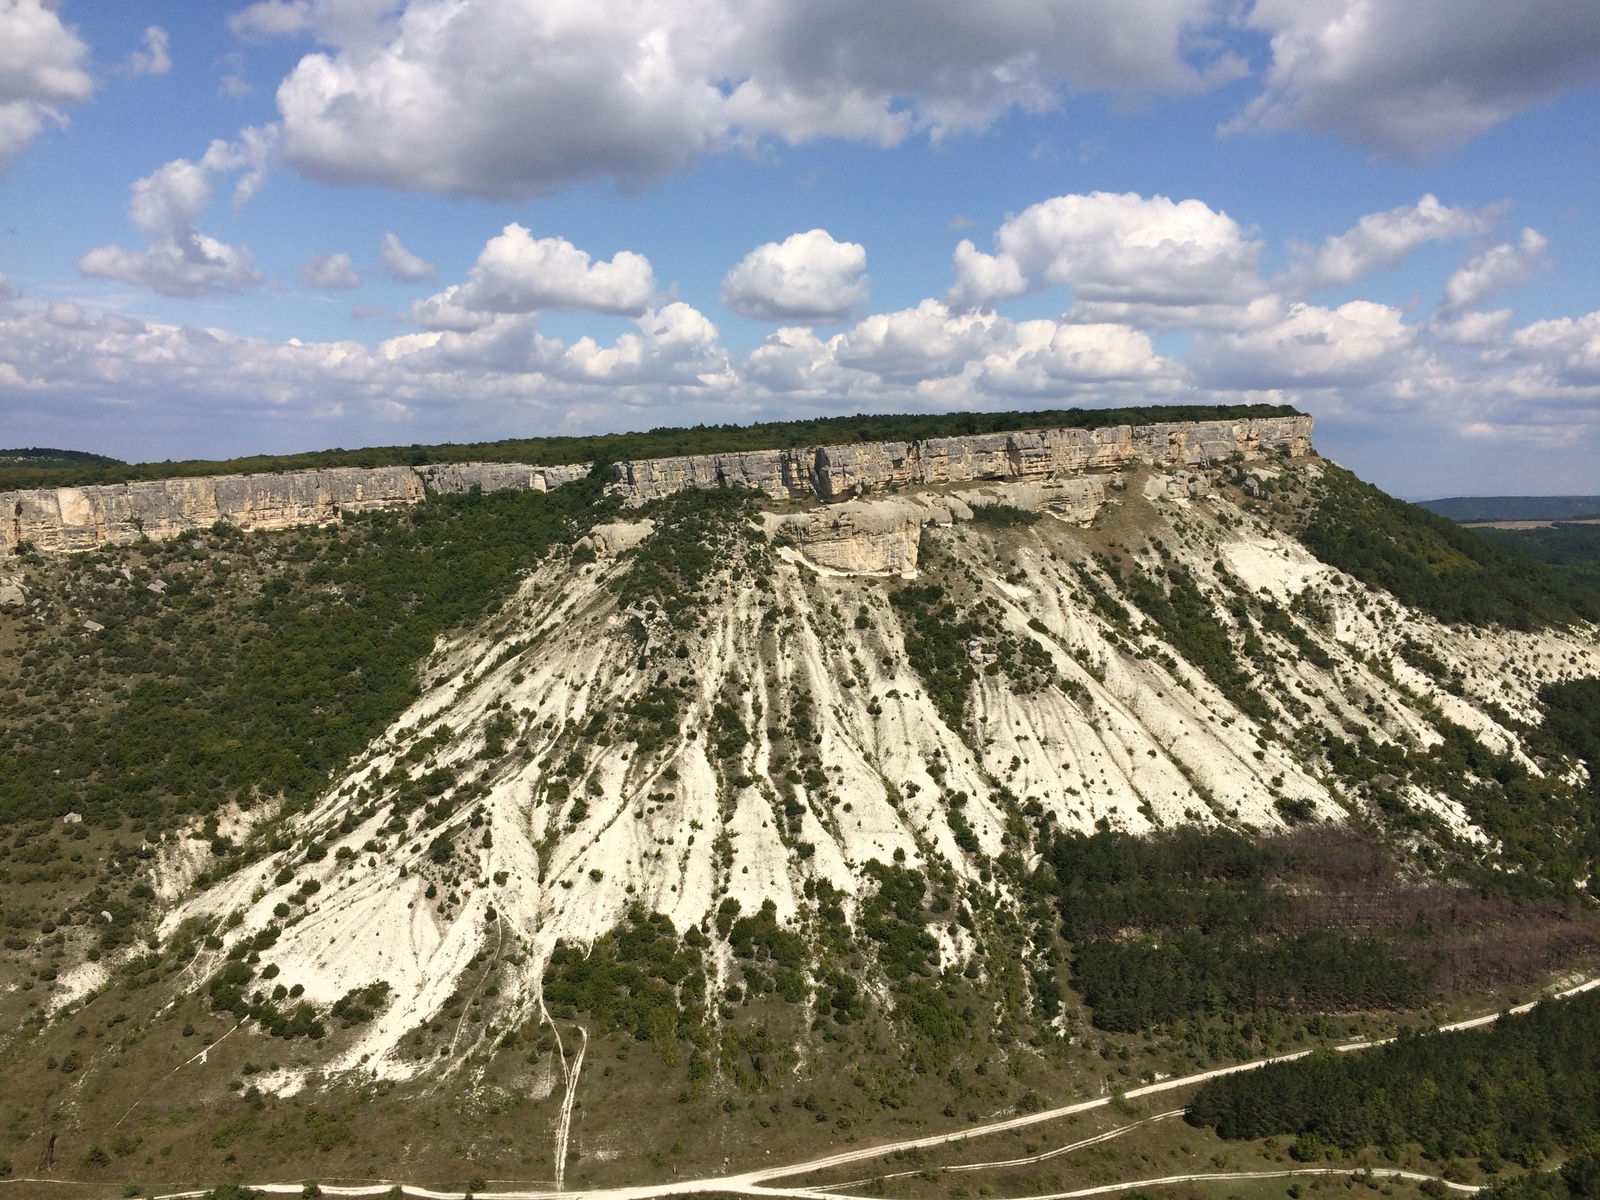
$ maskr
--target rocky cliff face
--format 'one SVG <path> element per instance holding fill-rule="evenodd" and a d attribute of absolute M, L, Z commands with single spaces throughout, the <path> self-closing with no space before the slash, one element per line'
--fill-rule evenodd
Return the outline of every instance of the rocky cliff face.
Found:
<path fill-rule="evenodd" d="M 773 499 L 840 501 L 869 492 L 983 481 L 1055 484 L 1051 507 L 1093 504 L 1091 492 L 1059 486 L 1060 479 L 1135 464 L 1193 468 L 1238 453 L 1282 452 L 1294 458 L 1311 452 L 1312 417 L 1286 418 L 1031 431 L 897 443 L 875 443 L 633 461 L 615 466 L 617 487 L 632 500 L 645 501 L 691 487 L 710 487 L 722 482 L 755 488 Z M 0 555 L 10 554 L 24 541 L 45 552 L 73 552 L 136 541 L 142 536 L 163 540 L 222 520 L 250 530 L 335 522 L 345 513 L 397 508 L 417 503 L 431 490 L 447 493 L 514 488 L 546 491 L 588 473 L 588 465 L 538 466 L 508 463 L 465 463 L 419 467 L 347 468 L 249 476 L 237 475 L 0 493 Z"/>

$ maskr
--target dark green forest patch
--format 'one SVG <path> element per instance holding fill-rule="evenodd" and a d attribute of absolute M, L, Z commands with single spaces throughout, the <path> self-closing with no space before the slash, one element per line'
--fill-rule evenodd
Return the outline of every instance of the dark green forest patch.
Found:
<path fill-rule="evenodd" d="M 1474 527 L 1471 532 L 1507 550 L 1523 554 L 1549 565 L 1574 580 L 1593 589 L 1600 590 L 1600 524 L 1584 523 L 1565 523 L 1559 521 L 1550 526 L 1531 529 L 1499 529 L 1487 527 Z"/>
<path fill-rule="evenodd" d="M 1485 1028 L 1447 1033 L 1404 1035 L 1396 1042 L 1357 1054 L 1322 1052 L 1302 1060 L 1270 1064 L 1258 1071 L 1215 1079 L 1204 1085 L 1190 1104 L 1188 1119 L 1229 1139 L 1290 1135 L 1301 1139 L 1296 1157 L 1319 1158 L 1324 1145 L 1350 1154 L 1368 1146 L 1391 1147 L 1415 1141 L 1431 1159 L 1480 1158 L 1490 1167 L 1507 1160 L 1530 1168 L 1600 1132 L 1600 996 L 1592 993 L 1561 1001 L 1547 1001 L 1525 1015 L 1507 1016 Z"/>
<path fill-rule="evenodd" d="M 1318 558 L 1373 587 L 1383 588 L 1404 604 L 1451 624 L 1496 625 L 1525 630 L 1600 619 L 1600 596 L 1547 564 L 1506 548 L 1429 511 L 1394 498 L 1333 464 L 1325 464 L 1320 481 L 1311 486 L 1315 503 L 1298 536 Z"/>
<path fill-rule="evenodd" d="M 1444 993 L 1534 976 L 1600 944 L 1592 915 L 1568 902 L 1483 896 L 1454 886 L 1406 880 L 1387 851 L 1344 831 L 1314 830 L 1261 841 L 1236 831 L 1182 828 L 1146 838 L 1118 832 L 1057 835 L 1049 841 L 1033 883 L 1036 891 L 1054 895 L 1062 935 L 1072 946 L 1071 978 L 1100 1028 L 1124 1033 L 1221 1017 L 1417 1009 Z"/>
<path fill-rule="evenodd" d="M 701 951 L 706 939 L 695 929 L 680 938 L 669 917 L 634 906 L 616 929 L 600 938 L 591 949 L 559 942 L 544 973 L 543 994 L 552 1015 L 566 1019 L 585 1012 L 594 1020 L 594 1034 L 625 1031 L 640 1041 L 651 1041 L 669 1064 L 676 1065 L 678 1040 L 704 1041 L 706 977 Z"/>

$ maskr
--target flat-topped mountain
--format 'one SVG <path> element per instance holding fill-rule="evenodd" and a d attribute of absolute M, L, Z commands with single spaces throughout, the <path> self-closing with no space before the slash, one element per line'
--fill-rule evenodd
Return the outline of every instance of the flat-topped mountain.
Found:
<path fill-rule="evenodd" d="M 1599 594 L 1384 494 L 1313 453 L 1309 417 L 1275 416 L 790 448 L 576 466 L 398 466 L 39 489 L 12 494 L 0 624 L 0 804 L 8 825 L 6 1055 L 27 1111 L 10 1158 L 43 1157 L 48 1120 L 74 1162 L 137 1103 L 140 1146 L 174 1148 L 141 1175 L 204 1182 L 223 1176 L 381 1176 L 640 1182 L 912 1126 L 931 1130 L 1081 1094 L 1505 997 L 1594 960 L 1600 933 L 1588 887 L 1600 850 L 1595 790 Z"/>

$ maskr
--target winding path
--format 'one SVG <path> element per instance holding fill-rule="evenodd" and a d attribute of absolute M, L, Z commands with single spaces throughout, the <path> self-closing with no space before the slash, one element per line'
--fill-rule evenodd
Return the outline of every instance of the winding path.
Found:
<path fill-rule="evenodd" d="M 1110 1105 L 1114 1097 L 1108 1096 L 940 1134 L 851 1149 L 784 1166 L 647 1185 L 570 1191 L 558 1189 L 513 1190 L 478 1193 L 479 1200 L 647 1200 L 698 1193 L 714 1193 L 807 1200 L 873 1200 L 835 1190 L 852 1184 L 793 1187 L 774 1186 L 771 1182 L 870 1160 L 900 1152 L 954 1145 L 973 1139 L 1043 1124 Z M 1201 1173 L 1115 1183 L 1080 1190 L 1032 1197 L 1027 1200 L 1074 1200 L 1152 1186 L 1217 1180 L 1278 1178 L 1300 1175 L 1367 1175 L 1425 1181 L 1436 1177 L 1393 1169 L 1305 1168 L 1271 1172 Z M 1255 1070 L 1274 1062 L 1294 1061 L 1314 1052 L 1305 1050 L 1155 1082 L 1123 1093 L 1127 1101 L 1198 1085 L 1214 1078 Z M 398 1186 L 404 1195 L 422 1200 L 461 1200 L 462 1192 L 433 1190 L 415 1185 L 384 1182 L 357 1186 L 321 1185 L 326 1196 L 378 1196 Z M 1181 1111 L 1175 1110 L 1097 1135 L 1074 1146 L 1023 1159 L 950 1168 L 970 1171 L 985 1166 L 1017 1165 L 1106 1140 Z M 1496 1013 L 1439 1027 L 1442 1033 L 1489 1025 L 1504 1014 Z M 271 1195 L 299 1195 L 301 1183 L 253 1184 L 253 1189 Z M 1562 1000 L 1600 987 L 1600 976 L 1548 996 Z M 1393 1038 L 1347 1043 L 1333 1048 L 1340 1052 L 1353 1052 L 1388 1043 Z M 184 1200 L 205 1195 L 203 1190 L 165 1194 L 156 1200 Z M 1475 1187 L 1438 1180 L 1457 1192 L 1476 1193 Z M 1506 1010 L 1512 1015 L 1533 1010 L 1538 1000 Z"/>

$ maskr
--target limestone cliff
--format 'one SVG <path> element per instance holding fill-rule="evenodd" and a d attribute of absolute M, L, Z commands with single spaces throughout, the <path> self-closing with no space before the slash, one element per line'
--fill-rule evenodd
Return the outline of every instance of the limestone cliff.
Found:
<path fill-rule="evenodd" d="M 755 488 L 774 499 L 840 501 L 869 492 L 986 481 L 1054 487 L 1054 498 L 1036 497 L 1024 506 L 1082 510 L 1098 499 L 1081 485 L 1061 488 L 1055 481 L 1132 464 L 1177 467 L 1199 466 L 1238 453 L 1281 452 L 1295 458 L 1311 452 L 1312 417 L 1301 415 L 1260 419 L 1025 431 L 901 442 L 870 443 L 630 461 L 613 467 L 617 489 L 637 503 L 687 488 L 734 484 Z M 165 539 L 221 520 L 250 530 L 336 522 L 344 513 L 399 508 L 420 502 L 430 490 L 446 493 L 516 489 L 548 490 L 585 475 L 588 465 L 537 466 L 511 463 L 462 463 L 418 467 L 344 468 L 257 475 L 232 475 L 0 493 L 0 555 L 10 554 L 24 541 L 45 552 L 75 552 L 148 538 Z"/>

